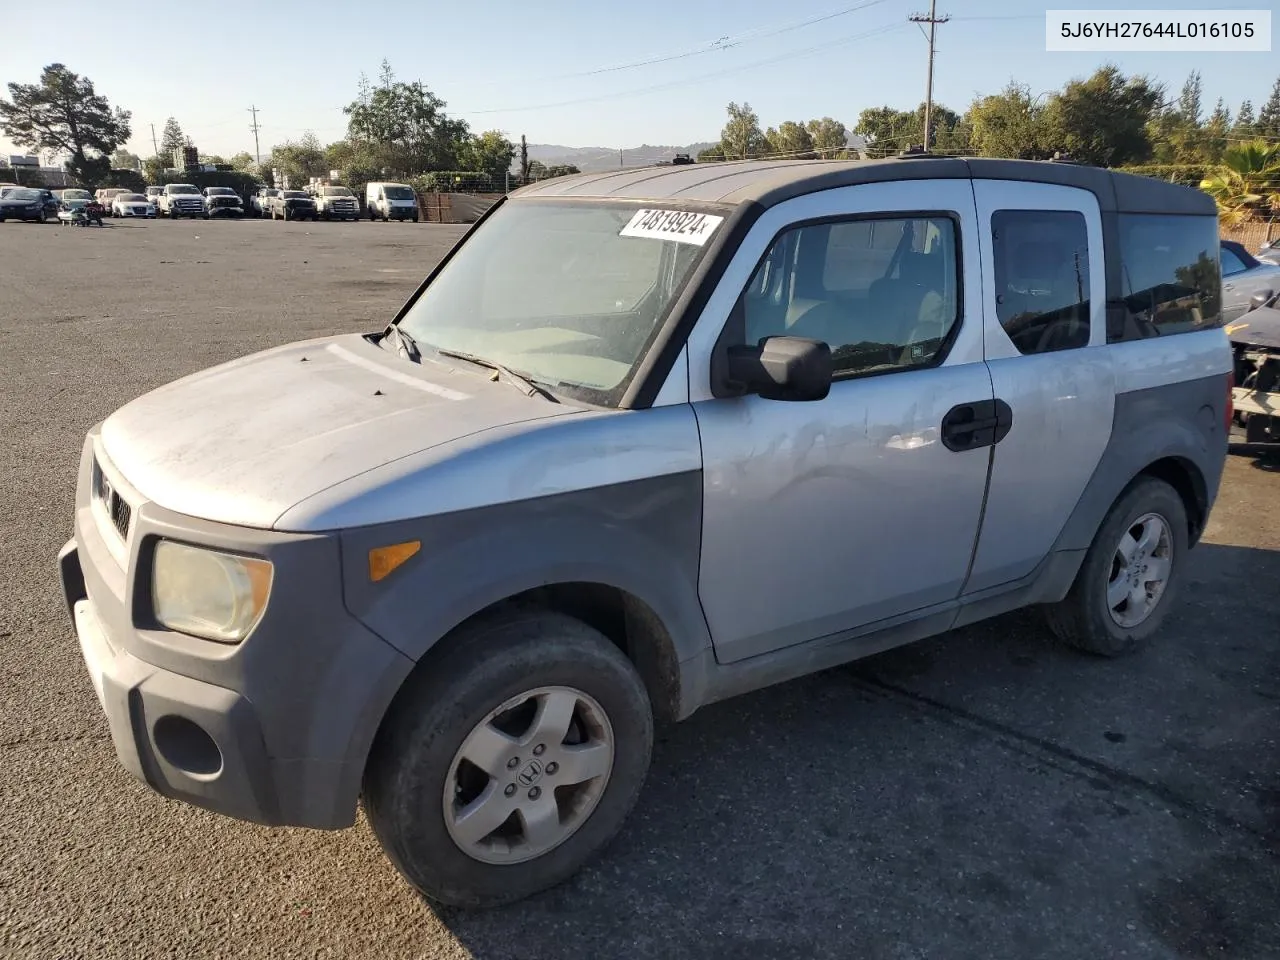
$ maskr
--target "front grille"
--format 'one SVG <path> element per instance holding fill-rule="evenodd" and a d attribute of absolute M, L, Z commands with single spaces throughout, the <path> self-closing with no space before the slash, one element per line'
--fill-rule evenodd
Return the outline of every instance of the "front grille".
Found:
<path fill-rule="evenodd" d="M 112 486 L 95 458 L 93 469 L 94 495 L 102 504 L 114 527 L 122 539 L 127 539 L 133 510 L 130 505 Z"/>

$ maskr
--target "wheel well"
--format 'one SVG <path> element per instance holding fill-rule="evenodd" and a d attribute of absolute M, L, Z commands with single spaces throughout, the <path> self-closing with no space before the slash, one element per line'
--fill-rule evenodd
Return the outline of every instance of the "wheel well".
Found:
<path fill-rule="evenodd" d="M 523 592 L 477 612 L 465 622 L 493 614 L 511 606 L 535 606 L 574 617 L 602 633 L 624 653 L 636 668 L 647 689 L 656 721 L 673 721 L 678 714 L 681 695 L 679 665 L 674 644 L 666 628 L 648 604 L 628 592 L 606 584 L 587 582 L 568 582 L 545 585 Z"/>
<path fill-rule="evenodd" d="M 1207 516 L 1208 501 L 1206 483 L 1198 467 L 1191 461 L 1181 457 L 1166 457 L 1147 466 L 1138 476 L 1150 476 L 1166 482 L 1178 492 L 1186 509 L 1189 527 L 1188 531 L 1190 543 L 1194 545 L 1201 536 Z"/>

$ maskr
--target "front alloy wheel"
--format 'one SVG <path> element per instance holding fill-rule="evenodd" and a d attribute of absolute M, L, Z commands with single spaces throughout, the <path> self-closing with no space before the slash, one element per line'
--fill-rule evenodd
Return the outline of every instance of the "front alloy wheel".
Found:
<path fill-rule="evenodd" d="M 443 800 L 446 829 L 464 854 L 486 863 L 517 863 L 537 857 L 559 846 L 583 824 L 594 810 L 608 782 L 613 763 L 614 740 L 611 725 L 602 707 L 586 693 L 566 686 L 536 688 L 499 706 L 471 731 L 455 755 L 446 783 Z"/>

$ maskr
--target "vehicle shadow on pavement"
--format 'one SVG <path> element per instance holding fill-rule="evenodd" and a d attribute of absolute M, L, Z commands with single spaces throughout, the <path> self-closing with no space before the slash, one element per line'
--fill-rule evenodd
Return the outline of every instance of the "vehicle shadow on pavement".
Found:
<path fill-rule="evenodd" d="M 440 917 L 477 960 L 504 957 L 935 957 L 958 958 L 1118 956 L 1256 958 L 1278 955 L 1280 872 L 1280 643 L 1280 551 L 1203 544 L 1196 549 L 1174 613 L 1155 645 L 1135 656 L 1111 660 L 1077 654 L 1054 643 L 1036 611 L 1024 611 L 701 710 L 686 722 L 661 732 L 645 793 L 622 834 L 600 858 L 567 884 L 522 903 L 486 914 L 440 909 Z"/>

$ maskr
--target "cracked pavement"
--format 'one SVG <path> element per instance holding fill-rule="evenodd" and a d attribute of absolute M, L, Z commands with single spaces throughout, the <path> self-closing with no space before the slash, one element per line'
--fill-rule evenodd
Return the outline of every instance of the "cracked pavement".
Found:
<path fill-rule="evenodd" d="M 154 795 L 119 769 L 60 599 L 54 556 L 68 535 L 75 467 L 86 428 L 138 394 L 184 374 L 278 342 L 381 325 L 463 228 L 401 223 L 113 222 L 101 230 L 1 224 L 3 381 L 0 414 L 0 678 L 0 957 L 29 958 L 656 958 L 1208 958 L 1280 958 L 1280 459 L 1234 454 L 1204 544 L 1194 552 L 1178 611 L 1152 650 L 1115 662 L 1083 657 L 1054 646 L 1033 612 L 1018 613 L 712 707 L 660 734 L 650 778 L 637 810 L 616 842 L 573 882 L 524 903 L 483 915 L 433 909 L 416 897 L 387 864 L 364 821 L 344 833 L 275 830 L 234 822 Z"/>

